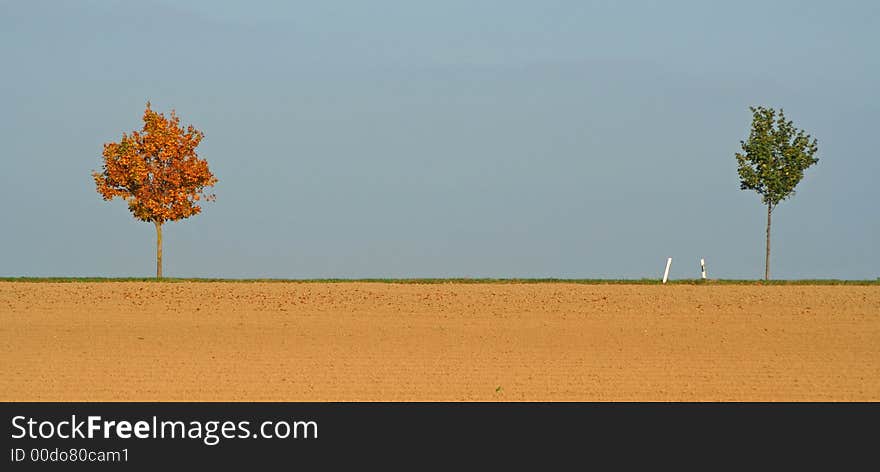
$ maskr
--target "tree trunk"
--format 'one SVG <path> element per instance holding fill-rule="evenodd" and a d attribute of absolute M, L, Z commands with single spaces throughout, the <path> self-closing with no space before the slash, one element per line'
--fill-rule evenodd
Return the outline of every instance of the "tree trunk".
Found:
<path fill-rule="evenodd" d="M 157 236 L 157 257 L 156 276 L 158 280 L 162 278 L 162 222 L 153 222 L 156 228 Z"/>
<path fill-rule="evenodd" d="M 771 219 L 772 205 L 768 203 L 767 210 L 766 242 L 765 265 L 765 280 L 770 280 L 770 245 L 771 223 Z"/>

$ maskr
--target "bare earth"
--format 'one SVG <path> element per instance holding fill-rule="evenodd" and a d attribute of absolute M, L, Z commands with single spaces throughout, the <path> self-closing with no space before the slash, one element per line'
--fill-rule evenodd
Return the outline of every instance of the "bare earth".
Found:
<path fill-rule="evenodd" d="M 234 283 L 0 283 L 0 401 L 690 401 L 880 401 L 880 286 L 684 286 L 537 284 Z"/>

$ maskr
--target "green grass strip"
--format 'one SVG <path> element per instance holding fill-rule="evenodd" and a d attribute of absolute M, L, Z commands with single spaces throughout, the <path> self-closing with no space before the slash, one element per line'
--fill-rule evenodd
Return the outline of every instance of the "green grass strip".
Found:
<path fill-rule="evenodd" d="M 379 283 L 402 284 L 539 284 L 552 283 L 598 285 L 659 285 L 663 282 L 659 279 L 588 279 L 534 278 L 410 278 L 294 279 L 278 279 L 268 278 L 246 279 L 222 278 L 121 278 L 99 277 L 0 277 L 0 282 L 45 283 L 87 283 L 120 282 L 181 283 Z M 677 279 L 668 281 L 668 285 L 880 285 L 880 278 L 873 280 L 812 279 L 778 280 L 712 279 L 707 280 L 695 279 Z"/>

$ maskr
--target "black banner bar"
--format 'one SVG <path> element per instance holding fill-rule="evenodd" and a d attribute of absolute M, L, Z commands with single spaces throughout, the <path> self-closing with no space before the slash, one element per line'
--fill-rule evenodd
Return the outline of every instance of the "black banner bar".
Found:
<path fill-rule="evenodd" d="M 181 467 L 186 466 L 236 468 L 257 464 L 302 465 L 333 467 L 357 462 L 364 465 L 427 468 L 439 464 L 464 465 L 473 457 L 499 465 L 567 461 L 588 466 L 598 459 L 614 460 L 619 466 L 645 460 L 677 463 L 708 455 L 726 463 L 752 457 L 776 458 L 782 465 L 835 452 L 835 460 L 846 461 L 874 454 L 880 420 L 880 403 L 363 403 L 1 403 L 5 464 L 1 470 L 95 468 Z"/>

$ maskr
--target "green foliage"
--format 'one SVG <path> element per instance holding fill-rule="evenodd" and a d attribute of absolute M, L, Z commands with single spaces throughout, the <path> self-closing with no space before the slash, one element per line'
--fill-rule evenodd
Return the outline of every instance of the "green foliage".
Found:
<path fill-rule="evenodd" d="M 750 135 L 747 141 L 741 141 L 742 153 L 736 153 L 742 190 L 755 190 L 762 198 L 763 203 L 772 207 L 794 194 L 794 189 L 803 177 L 805 170 L 818 162 L 818 158 L 814 157 L 818 149 L 817 141 L 803 131 L 796 129 L 791 121 L 786 119 L 782 108 L 777 113 L 773 108 L 749 107 L 753 114 L 753 119 Z"/>

